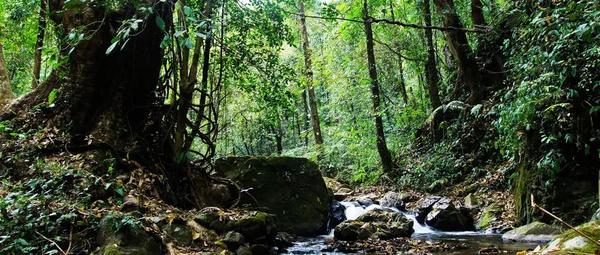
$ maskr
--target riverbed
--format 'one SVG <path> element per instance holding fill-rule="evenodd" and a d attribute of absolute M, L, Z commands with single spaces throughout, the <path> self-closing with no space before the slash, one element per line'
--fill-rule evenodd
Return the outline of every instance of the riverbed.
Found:
<path fill-rule="evenodd" d="M 430 254 L 515 254 L 516 252 L 535 248 L 539 243 L 527 243 L 509 242 L 502 239 L 500 234 L 477 231 L 470 231 L 452 232 L 440 231 L 418 222 L 413 213 L 376 205 L 364 207 L 352 202 L 340 202 L 346 207 L 345 214 L 347 220 L 353 220 L 370 210 L 391 210 L 401 213 L 407 218 L 413 221 L 413 228 L 414 232 L 410 238 L 413 245 L 417 246 L 421 245 L 433 248 L 423 253 Z M 369 254 L 374 253 L 367 250 L 355 252 L 345 252 L 337 250 L 331 245 L 334 243 L 333 230 L 330 230 L 328 234 L 311 237 L 304 237 L 297 240 L 292 247 L 289 247 L 286 254 L 326 254 L 330 255 L 341 254 Z M 404 254 L 421 253 L 408 250 Z M 451 249 L 437 248 L 438 247 L 453 247 Z M 390 245 L 388 241 L 385 245 Z"/>

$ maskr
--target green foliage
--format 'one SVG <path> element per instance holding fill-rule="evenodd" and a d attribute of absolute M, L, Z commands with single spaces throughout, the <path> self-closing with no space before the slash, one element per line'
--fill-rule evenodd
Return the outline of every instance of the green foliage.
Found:
<path fill-rule="evenodd" d="M 590 151 L 599 135 L 597 129 L 592 131 L 589 123 L 600 105 L 600 79 L 598 75 L 600 52 L 600 10 L 596 1 L 558 1 L 549 9 L 535 11 L 529 16 L 520 11 L 524 6 L 515 5 L 511 20 L 516 24 L 513 38 L 505 42 L 504 48 L 510 57 L 508 63 L 511 70 L 509 79 L 516 85 L 503 97 L 503 103 L 497 107 L 500 117 L 495 124 L 500 134 L 497 146 L 506 157 L 514 158 L 521 154 L 527 146 L 539 146 L 545 154 L 541 156 L 537 164 L 537 169 L 546 169 L 554 177 L 573 154 L 563 150 L 567 148 L 589 155 Z"/>
<path fill-rule="evenodd" d="M 452 145 L 445 143 L 434 144 L 432 150 L 426 153 L 430 156 L 422 159 L 423 161 L 413 165 L 413 167 L 402 176 L 399 181 L 400 186 L 405 187 L 409 187 L 424 191 L 437 191 L 444 186 L 455 183 L 463 177 L 462 172 L 463 168 L 459 165 L 460 161 L 455 158 L 452 152 Z"/>

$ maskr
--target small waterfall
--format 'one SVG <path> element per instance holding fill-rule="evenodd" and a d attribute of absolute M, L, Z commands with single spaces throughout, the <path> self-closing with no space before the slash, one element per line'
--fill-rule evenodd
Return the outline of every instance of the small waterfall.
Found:
<path fill-rule="evenodd" d="M 372 210 L 382 210 L 393 211 L 397 212 L 402 213 L 405 217 L 413 222 L 413 229 L 414 231 L 413 236 L 430 236 L 434 235 L 439 236 L 458 236 L 481 235 L 485 233 L 473 231 L 458 231 L 454 232 L 446 231 L 440 231 L 418 222 L 414 213 L 405 211 L 401 211 L 395 208 L 388 207 L 384 207 L 378 204 L 374 204 L 364 207 L 355 201 L 343 201 L 339 202 L 346 208 L 344 212 L 347 220 L 355 220 L 362 215 Z"/>

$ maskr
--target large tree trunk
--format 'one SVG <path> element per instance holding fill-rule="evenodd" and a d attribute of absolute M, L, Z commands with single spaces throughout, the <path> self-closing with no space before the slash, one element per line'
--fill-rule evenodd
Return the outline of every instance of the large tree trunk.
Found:
<path fill-rule="evenodd" d="M 0 115 L 0 120 L 8 119 L 21 124 L 23 129 L 38 129 L 57 130 L 60 135 L 53 138 L 53 142 L 43 150 L 56 151 L 66 150 L 70 152 L 100 149 L 110 151 L 116 157 L 134 160 L 159 172 L 157 165 L 164 166 L 163 170 L 171 167 L 170 152 L 171 140 L 163 139 L 164 134 L 162 102 L 164 98 L 156 98 L 163 54 L 160 45 L 165 33 L 156 25 L 154 14 L 145 18 L 144 22 L 124 46 L 120 44 L 107 55 L 107 50 L 123 21 L 134 17 L 136 8 L 126 5 L 120 10 L 116 11 L 90 4 L 75 8 L 65 8 L 63 0 L 50 0 L 48 17 L 65 31 L 85 28 L 86 39 L 79 42 L 70 53 L 68 47 L 60 53 L 69 58 L 66 64 L 52 73 L 45 82 L 23 97 Z M 171 1 L 147 1 L 169 26 L 172 19 Z M 168 179 L 175 180 L 182 176 L 180 171 L 172 170 L 166 172 Z M 50 103 L 48 98 L 55 98 Z M 142 13 L 136 17 L 144 17 Z"/>
<path fill-rule="evenodd" d="M 308 93 L 308 101 L 310 108 L 310 117 L 314 134 L 315 139 L 315 143 L 319 146 L 323 144 L 323 140 L 321 131 L 320 122 L 317 105 L 316 97 L 313 85 L 312 59 L 308 33 L 306 25 L 305 13 L 304 4 L 301 0 L 298 4 L 300 15 L 300 27 L 302 39 L 302 47 L 304 52 L 305 64 L 306 85 Z"/>
<path fill-rule="evenodd" d="M 11 101 L 14 97 L 12 90 L 8 73 L 6 67 L 5 69 L 5 64 L 3 52 L 3 46 L 4 45 L 0 44 L 0 110 Z"/>
<path fill-rule="evenodd" d="M 441 106 L 441 101 L 439 97 L 439 88 L 438 90 L 439 79 L 436 62 L 433 41 L 433 36 L 432 29 L 425 29 L 425 34 L 427 46 L 428 47 L 427 54 L 427 59 L 425 67 L 425 71 L 428 88 L 429 95 L 433 110 Z M 424 0 L 423 10 L 424 16 L 425 26 L 431 26 L 431 21 L 430 0 Z"/>
<path fill-rule="evenodd" d="M 465 32 L 461 30 L 446 30 L 444 32 L 451 52 L 458 65 L 459 72 L 458 79 L 470 89 L 470 95 L 467 102 L 474 104 L 478 102 L 481 96 L 480 85 L 480 75 L 470 47 Z M 434 0 L 436 6 L 439 12 L 443 17 L 443 24 L 445 27 L 464 28 L 457 13 L 454 5 L 453 0 Z"/>
<path fill-rule="evenodd" d="M 47 17 L 47 0 L 40 0 L 40 7 L 39 14 L 38 27 L 37 38 L 35 47 L 34 62 L 33 73 L 32 88 L 35 88 L 39 84 L 40 80 L 41 65 L 42 57 L 42 53 L 44 42 L 44 38 L 46 29 Z"/>
<path fill-rule="evenodd" d="M 377 144 L 377 148 L 384 171 L 389 174 L 394 170 L 391 154 L 387 146 L 386 141 L 380 107 L 380 88 L 379 88 L 374 50 L 372 26 L 372 19 L 369 17 L 368 10 L 367 0 L 364 0 L 363 5 L 363 16 L 366 38 L 367 55 L 369 75 L 371 80 L 371 96 L 376 130 Z"/>
<path fill-rule="evenodd" d="M 481 27 L 486 25 L 486 24 L 483 12 L 483 6 L 481 0 L 471 0 L 471 17 L 473 25 L 473 26 L 477 27 Z"/>

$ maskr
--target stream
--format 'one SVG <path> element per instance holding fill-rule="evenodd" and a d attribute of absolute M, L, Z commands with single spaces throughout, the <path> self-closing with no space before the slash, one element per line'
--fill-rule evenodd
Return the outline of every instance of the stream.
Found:
<path fill-rule="evenodd" d="M 480 254 L 481 249 L 493 248 L 497 249 L 503 254 L 514 254 L 519 251 L 535 248 L 539 243 L 530 243 L 504 242 L 501 237 L 501 234 L 496 234 L 484 232 L 470 231 L 453 232 L 439 231 L 417 221 L 413 213 L 399 210 L 395 208 L 385 207 L 375 204 L 364 207 L 355 202 L 345 202 L 339 202 L 346 207 L 345 212 L 346 220 L 354 220 L 363 214 L 371 210 L 392 210 L 401 213 L 407 218 L 413 221 L 413 226 L 414 232 L 410 239 L 427 241 L 441 245 L 447 244 L 464 246 L 466 248 L 453 251 L 447 251 L 433 252 L 430 254 Z M 333 229 L 331 229 L 327 235 L 322 235 L 314 237 L 303 237 L 296 241 L 294 245 L 288 248 L 286 254 L 326 254 L 330 255 L 343 254 L 350 254 L 337 251 L 324 251 L 328 249 L 327 242 L 333 240 Z"/>

